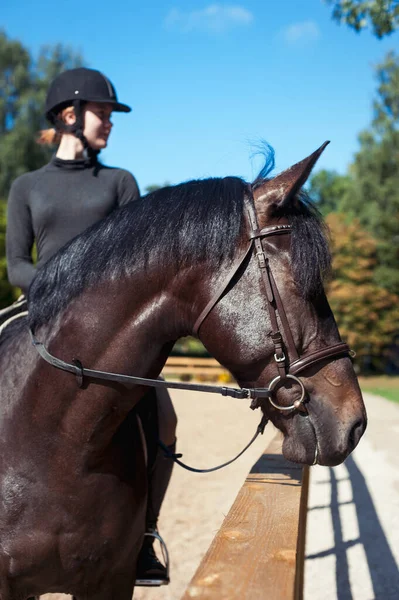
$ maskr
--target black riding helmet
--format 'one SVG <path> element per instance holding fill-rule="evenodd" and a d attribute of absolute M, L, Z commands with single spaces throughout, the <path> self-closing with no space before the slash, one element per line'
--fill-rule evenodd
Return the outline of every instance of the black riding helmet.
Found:
<path fill-rule="evenodd" d="M 85 68 L 78 68 L 65 71 L 56 77 L 51 84 L 47 94 L 46 103 L 46 116 L 50 122 L 54 123 L 57 115 L 63 108 L 76 102 L 100 102 L 111 104 L 114 111 L 121 112 L 130 112 L 131 108 L 123 103 L 118 102 L 117 95 L 114 87 L 110 80 L 97 70 Z"/>
<path fill-rule="evenodd" d="M 46 118 L 58 129 L 65 132 L 73 134 L 83 142 L 85 148 L 88 149 L 88 144 L 86 139 L 83 134 L 84 125 L 82 115 L 82 106 L 87 102 L 107 103 L 112 105 L 112 110 L 118 112 L 130 112 L 131 108 L 123 103 L 118 102 L 117 95 L 114 87 L 110 80 L 97 70 L 86 68 L 78 68 L 65 71 L 56 77 L 51 84 L 47 94 L 45 110 Z M 61 110 L 69 106 L 74 106 L 76 117 L 76 123 L 73 125 L 66 125 L 58 116 Z"/>

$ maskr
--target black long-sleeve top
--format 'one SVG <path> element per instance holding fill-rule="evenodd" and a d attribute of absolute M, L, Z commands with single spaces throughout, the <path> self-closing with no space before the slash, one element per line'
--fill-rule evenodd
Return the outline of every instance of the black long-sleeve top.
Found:
<path fill-rule="evenodd" d="M 64 160 L 54 157 L 49 163 L 40 169 L 23 175 L 16 179 L 11 188 L 8 202 L 7 217 L 6 246 L 8 278 L 11 284 L 20 288 L 26 293 L 37 269 L 74 237 L 118 207 L 139 198 L 140 194 L 136 180 L 130 172 L 120 169 L 107 167 L 95 160 Z M 37 266 L 33 265 L 31 253 L 34 241 L 37 247 Z"/>

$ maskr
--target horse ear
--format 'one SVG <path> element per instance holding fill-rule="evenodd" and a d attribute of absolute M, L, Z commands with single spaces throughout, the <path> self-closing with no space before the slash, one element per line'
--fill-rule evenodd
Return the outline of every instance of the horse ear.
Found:
<path fill-rule="evenodd" d="M 316 162 L 326 147 L 331 142 L 327 141 L 308 157 L 295 164 L 275 177 L 256 186 L 256 180 L 255 183 L 254 196 L 255 202 L 263 205 L 263 212 L 268 209 L 265 205 L 275 208 L 281 208 L 292 200 L 307 180 Z"/>

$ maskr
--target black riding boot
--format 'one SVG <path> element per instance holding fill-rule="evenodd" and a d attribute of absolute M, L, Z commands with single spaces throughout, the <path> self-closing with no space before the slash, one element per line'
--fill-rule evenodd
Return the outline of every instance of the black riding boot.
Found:
<path fill-rule="evenodd" d="M 147 506 L 146 523 L 146 535 L 138 559 L 137 566 L 136 585 L 163 585 L 169 582 L 168 564 L 164 566 L 158 559 L 155 553 L 153 546 L 155 539 L 161 539 L 161 545 L 165 550 L 165 561 L 168 563 L 166 547 L 159 535 L 157 528 L 157 522 L 161 507 L 171 476 L 174 463 L 172 459 L 166 457 L 161 449 L 158 448 L 155 460 L 149 476 L 148 502 Z M 171 453 L 175 453 L 176 442 L 167 447 Z"/>

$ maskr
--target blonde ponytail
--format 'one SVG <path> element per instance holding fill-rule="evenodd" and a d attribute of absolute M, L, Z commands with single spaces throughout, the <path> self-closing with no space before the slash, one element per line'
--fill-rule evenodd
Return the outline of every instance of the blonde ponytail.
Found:
<path fill-rule="evenodd" d="M 61 133 L 57 132 L 53 127 L 49 129 L 39 131 L 38 136 L 36 141 L 41 145 L 58 145 L 61 140 Z"/>
<path fill-rule="evenodd" d="M 57 145 L 60 143 L 63 133 L 63 132 L 53 128 L 48 129 L 39 131 L 37 139 L 37 143 L 44 145 Z M 57 119 L 64 121 L 67 115 L 74 112 L 74 108 L 71 106 L 64 109 L 57 115 Z"/>

